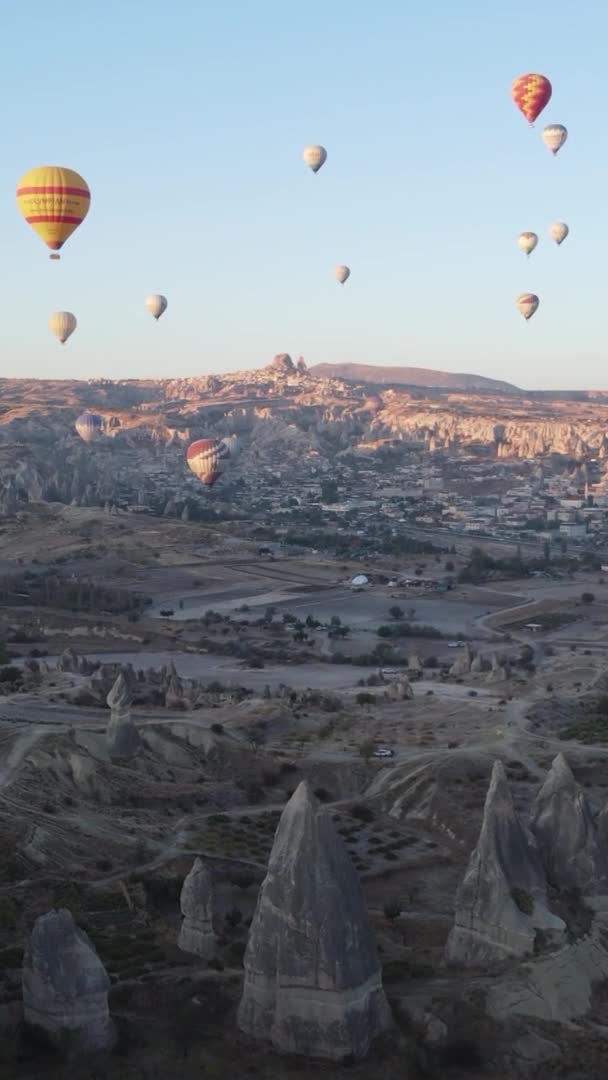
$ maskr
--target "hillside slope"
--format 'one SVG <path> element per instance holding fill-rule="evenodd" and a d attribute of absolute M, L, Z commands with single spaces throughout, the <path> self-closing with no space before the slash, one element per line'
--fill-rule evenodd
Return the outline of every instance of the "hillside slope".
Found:
<path fill-rule="evenodd" d="M 379 384 L 398 384 L 428 387 L 442 387 L 454 389 L 484 390 L 510 392 L 518 392 L 518 388 L 509 383 L 476 375 L 463 373 L 451 373 L 415 367 L 409 367 L 355 364 L 332 364 L 322 363 L 310 367 L 309 371 L 316 377 L 342 379 Z"/>

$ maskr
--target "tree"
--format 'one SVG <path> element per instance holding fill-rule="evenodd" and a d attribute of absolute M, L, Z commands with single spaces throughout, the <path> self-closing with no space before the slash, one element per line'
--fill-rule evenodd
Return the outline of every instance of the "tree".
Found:
<path fill-rule="evenodd" d="M 581 599 L 582 603 L 588 604 L 593 603 L 595 599 L 595 595 L 590 592 L 582 592 Z"/>
<path fill-rule="evenodd" d="M 255 754 L 264 744 L 265 740 L 265 733 L 258 727 L 252 727 L 248 733 L 248 741 L 250 746 Z"/>
<path fill-rule="evenodd" d="M 386 902 L 383 909 L 385 917 L 391 922 L 394 922 L 401 914 L 401 904 L 396 900 Z"/>
<path fill-rule="evenodd" d="M 397 620 L 401 620 L 404 616 L 404 612 L 402 608 L 398 605 L 393 605 L 389 610 L 389 614 L 393 619 Z"/>
<path fill-rule="evenodd" d="M 374 752 L 375 746 L 374 742 L 370 739 L 367 739 L 360 744 L 359 749 L 360 756 L 362 757 L 366 765 L 369 764 Z"/>
<path fill-rule="evenodd" d="M 338 501 L 338 486 L 336 480 L 330 478 L 322 480 L 321 489 L 321 500 L 323 503 L 330 504 Z"/>

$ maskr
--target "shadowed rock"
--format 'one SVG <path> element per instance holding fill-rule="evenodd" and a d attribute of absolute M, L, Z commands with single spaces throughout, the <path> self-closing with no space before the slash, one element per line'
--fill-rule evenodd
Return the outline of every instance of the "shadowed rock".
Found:
<path fill-rule="evenodd" d="M 533 952 L 537 929 L 550 932 L 559 940 L 566 925 L 548 910 L 544 871 L 532 838 L 524 828 L 516 814 L 502 763 L 497 761 L 494 765 L 485 804 L 481 832 L 456 898 L 455 924 L 449 936 L 446 948 L 446 960 L 450 963 L 486 966 L 499 963 L 509 958 Z"/>
<path fill-rule="evenodd" d="M 510 673 L 507 666 L 501 664 L 496 653 L 493 653 L 491 657 L 491 666 L 490 671 L 487 677 L 487 682 L 497 682 L 506 681 L 510 678 Z"/>
<path fill-rule="evenodd" d="M 128 758 L 133 756 L 140 747 L 140 738 L 136 727 L 131 718 L 130 710 L 132 697 L 124 675 L 120 673 L 107 696 L 106 701 L 111 711 L 111 716 L 106 732 L 108 748 L 111 757 L 118 758 Z"/>
<path fill-rule="evenodd" d="M 114 1030 L 108 1007 L 109 978 L 87 935 L 77 927 L 70 912 L 62 909 L 49 912 L 37 919 L 25 950 L 23 973 L 23 996 L 25 1021 L 29 1024 L 43 1029 L 54 1042 L 62 1044 L 67 1035 L 73 1045 L 84 1051 L 108 1050 L 114 1043 Z"/>
<path fill-rule="evenodd" d="M 554 760 L 546 779 L 533 804 L 531 822 L 548 878 L 558 889 L 573 889 L 587 896 L 608 895 L 608 859 L 600 841 L 587 798 L 574 776 L 563 754 L 559 753 Z"/>
<path fill-rule="evenodd" d="M 472 665 L 475 655 L 469 644 L 467 644 L 464 651 L 454 662 L 450 668 L 450 675 L 457 677 L 459 677 L 470 673 Z"/>
<path fill-rule="evenodd" d="M 284 809 L 276 833 L 267 874 L 260 891 L 244 961 L 245 981 L 238 1013 L 238 1025 L 245 1032 L 261 1039 L 268 1039 L 281 1051 L 324 1058 L 364 1057 L 374 1038 L 391 1024 L 390 1012 L 383 992 L 378 958 L 357 874 L 331 818 L 319 805 L 303 781 Z"/>
<path fill-rule="evenodd" d="M 183 951 L 207 958 L 215 954 L 216 940 L 213 930 L 212 920 L 213 904 L 213 890 L 211 877 L 201 858 L 197 857 L 190 871 L 184 881 L 180 897 L 180 906 L 183 919 L 178 940 L 178 947 Z"/>

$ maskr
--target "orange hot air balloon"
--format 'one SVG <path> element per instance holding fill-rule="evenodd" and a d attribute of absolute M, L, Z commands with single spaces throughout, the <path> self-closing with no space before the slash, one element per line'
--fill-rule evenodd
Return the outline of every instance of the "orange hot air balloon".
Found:
<path fill-rule="evenodd" d="M 42 166 L 31 170 L 20 178 L 16 193 L 18 210 L 52 252 L 58 252 L 87 215 L 90 204 L 90 190 L 85 180 L 72 169 L 54 166 Z M 49 257 L 56 259 L 60 257 L 56 254 Z"/>
<path fill-rule="evenodd" d="M 511 88 L 511 94 L 512 100 L 528 121 L 531 126 L 551 99 L 552 87 L 549 79 L 540 74 L 528 73 L 514 79 Z"/>

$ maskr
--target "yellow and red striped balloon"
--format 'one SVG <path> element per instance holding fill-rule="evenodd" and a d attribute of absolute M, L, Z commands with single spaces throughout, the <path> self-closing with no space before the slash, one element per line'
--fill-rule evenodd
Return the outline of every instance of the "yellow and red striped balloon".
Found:
<path fill-rule="evenodd" d="M 511 87 L 511 94 L 512 100 L 531 125 L 534 122 L 548 103 L 552 94 L 552 87 L 549 79 L 539 74 L 529 73 L 520 76 L 513 80 Z"/>
<path fill-rule="evenodd" d="M 18 210 L 52 252 L 58 252 L 87 215 L 91 197 L 88 185 L 80 175 L 71 169 L 54 166 L 42 166 L 31 170 L 21 177 L 16 192 Z"/>

